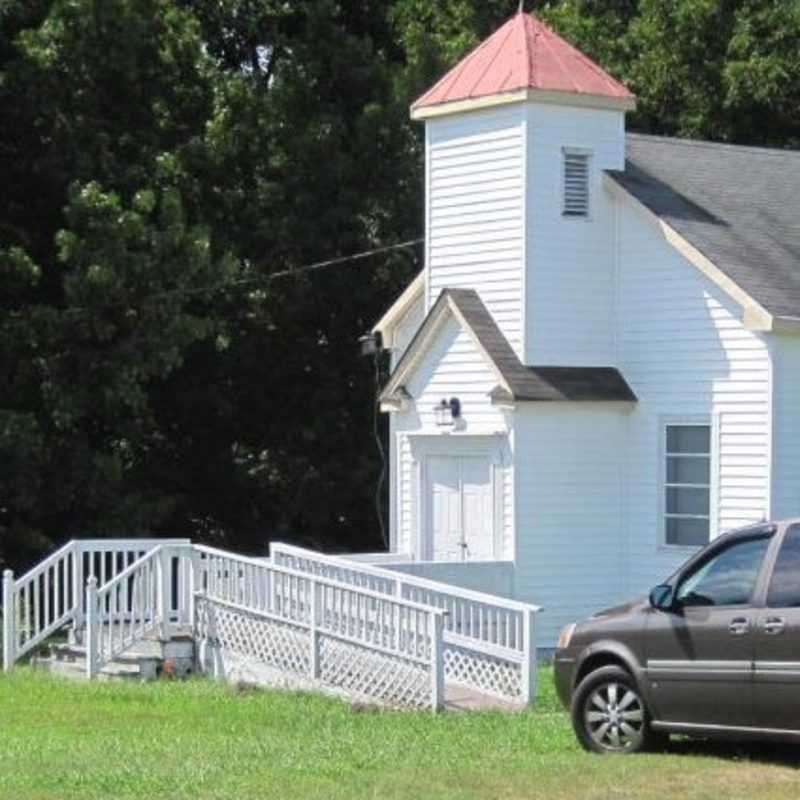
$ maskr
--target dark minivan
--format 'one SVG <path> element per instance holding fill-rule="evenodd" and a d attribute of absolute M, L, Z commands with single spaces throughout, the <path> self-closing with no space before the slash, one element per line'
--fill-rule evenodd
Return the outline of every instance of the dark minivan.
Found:
<path fill-rule="evenodd" d="M 601 612 L 562 631 L 554 659 L 556 683 L 561 701 L 570 709 L 576 735 L 586 749 L 603 753 L 634 752 L 663 745 L 670 733 L 735 736 L 739 738 L 800 738 L 800 519 L 777 523 L 764 523 L 725 533 L 695 555 L 666 582 L 654 588 L 647 599 Z"/>

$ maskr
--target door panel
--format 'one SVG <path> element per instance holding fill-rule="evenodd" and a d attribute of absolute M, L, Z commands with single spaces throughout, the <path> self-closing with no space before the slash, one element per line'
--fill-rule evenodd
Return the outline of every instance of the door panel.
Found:
<path fill-rule="evenodd" d="M 692 566 L 678 581 L 674 611 L 653 611 L 648 618 L 645 646 L 648 678 L 657 718 L 661 721 L 706 725 L 751 726 L 755 723 L 753 696 L 753 665 L 755 654 L 755 613 L 751 604 L 769 545 L 771 533 L 738 538 L 709 551 L 707 556 Z"/>
<path fill-rule="evenodd" d="M 654 611 L 647 622 L 647 673 L 658 719 L 662 721 L 718 725 L 752 725 L 752 687 L 751 674 L 754 649 L 752 627 L 738 626 L 745 632 L 734 634 L 730 629 L 738 620 L 749 620 L 750 608 L 713 608 L 700 607 L 684 609 L 675 613 Z"/>
<path fill-rule="evenodd" d="M 459 460 L 449 457 L 431 457 L 428 461 L 428 481 L 431 500 L 431 510 L 432 524 L 430 529 L 432 545 L 432 556 L 433 560 L 452 561 L 462 559 L 462 530 Z"/>
<path fill-rule="evenodd" d="M 427 551 L 434 560 L 451 561 L 492 559 L 494 551 L 494 511 L 491 460 L 486 457 L 430 456 L 427 461 L 427 490 L 429 522 L 427 532 L 428 542 Z"/>
<path fill-rule="evenodd" d="M 492 481 L 491 476 L 491 465 L 487 458 L 462 458 L 461 463 L 464 527 L 465 558 L 469 560 L 492 559 L 494 550 Z"/>
<path fill-rule="evenodd" d="M 794 525 L 787 530 L 778 553 L 767 594 L 766 607 L 759 610 L 755 636 L 755 662 L 754 685 L 757 722 L 762 727 L 790 730 L 800 730 L 800 526 Z"/>

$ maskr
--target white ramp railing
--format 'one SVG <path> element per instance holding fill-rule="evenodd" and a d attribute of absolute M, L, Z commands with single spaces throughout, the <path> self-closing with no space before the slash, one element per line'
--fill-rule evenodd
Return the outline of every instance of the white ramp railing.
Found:
<path fill-rule="evenodd" d="M 443 613 L 436 608 L 272 564 L 263 560 L 246 558 L 206 547 L 196 546 L 197 635 L 203 642 L 205 669 L 219 669 L 231 678 L 328 689 L 387 705 L 438 709 L 444 704 L 442 643 Z"/>
<path fill-rule="evenodd" d="M 89 578 L 86 591 L 86 675 L 91 679 L 106 665 L 148 634 L 157 632 L 166 639 L 172 613 L 172 553 L 170 547 L 155 547 L 100 588 L 95 575 Z"/>
<path fill-rule="evenodd" d="M 74 542 L 69 542 L 15 582 L 12 570 L 4 571 L 3 588 L 3 669 L 8 671 L 14 662 L 72 620 L 80 601 L 76 594 L 76 588 L 81 586 L 74 578 L 79 556 Z"/>
<path fill-rule="evenodd" d="M 18 660 L 66 625 L 83 627 L 86 611 L 86 583 L 93 576 L 101 587 L 109 582 L 156 546 L 191 544 L 189 539 L 157 540 L 147 539 L 117 540 L 103 539 L 72 540 L 17 580 L 9 569 L 3 575 L 3 665 L 6 672 Z M 173 600 L 173 614 L 177 613 L 177 603 Z"/>
<path fill-rule="evenodd" d="M 535 699 L 536 663 L 535 622 L 539 607 L 438 582 L 350 560 L 345 557 L 323 555 L 314 551 L 279 543 L 271 543 L 271 558 L 276 565 L 357 586 L 366 586 L 372 590 L 445 611 L 443 639 L 446 683 L 458 684 L 509 700 L 530 703 Z"/>
<path fill-rule="evenodd" d="M 440 582 L 287 545 L 273 544 L 271 559 L 249 558 L 182 540 L 82 540 L 69 543 L 17 581 L 7 570 L 3 583 L 3 641 L 5 670 L 67 623 L 86 632 L 87 670 L 90 677 L 144 636 L 154 634 L 166 640 L 180 625 L 202 643 L 202 666 L 213 673 L 258 682 L 332 690 L 386 704 L 419 708 L 442 707 L 445 685 L 459 685 L 522 704 L 534 700 L 536 671 L 535 623 L 538 607 Z"/>

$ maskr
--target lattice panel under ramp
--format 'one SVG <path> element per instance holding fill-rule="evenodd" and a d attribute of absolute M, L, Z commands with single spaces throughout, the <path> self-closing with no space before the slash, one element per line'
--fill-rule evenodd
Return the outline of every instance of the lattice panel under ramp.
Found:
<path fill-rule="evenodd" d="M 264 665 L 285 672 L 308 676 L 310 671 L 310 638 L 308 632 L 288 623 L 267 618 L 244 611 L 208 601 L 199 601 L 198 606 L 198 635 L 215 643 L 223 654 L 233 654 L 258 666 Z"/>
<path fill-rule="evenodd" d="M 431 675 L 428 667 L 339 640 L 323 638 L 320 644 L 320 660 L 321 680 L 325 685 L 343 690 L 353 696 L 391 706 L 424 709 L 431 707 Z"/>
<path fill-rule="evenodd" d="M 517 700 L 521 698 L 523 693 L 521 665 L 498 657 L 470 650 L 461 649 L 452 645 L 445 645 L 443 657 L 446 682 L 465 686 L 487 694 L 506 699 Z"/>

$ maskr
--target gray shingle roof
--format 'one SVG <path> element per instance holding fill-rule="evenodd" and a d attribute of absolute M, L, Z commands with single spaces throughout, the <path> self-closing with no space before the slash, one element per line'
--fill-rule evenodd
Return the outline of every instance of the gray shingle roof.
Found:
<path fill-rule="evenodd" d="M 612 367 L 524 366 L 475 290 L 467 289 L 444 289 L 396 367 L 395 372 L 401 371 L 416 349 L 430 320 L 436 317 L 444 304 L 451 300 L 486 354 L 511 390 L 511 394 L 499 387 L 492 392 L 492 399 L 499 401 L 635 401 L 636 397 L 618 370 Z M 381 399 L 389 399 L 384 392 Z"/>
<path fill-rule="evenodd" d="M 576 366 L 532 366 L 525 368 L 528 379 L 524 386 L 512 386 L 513 392 L 512 399 L 518 401 L 624 401 L 635 402 L 637 398 L 618 369 L 612 367 Z M 506 394 L 498 389 L 492 392 L 493 399 L 502 400 Z"/>
<path fill-rule="evenodd" d="M 610 176 L 681 235 L 770 313 L 775 316 L 800 317 L 800 152 L 738 146 L 635 134 L 627 134 L 626 171 L 609 171 Z"/>

